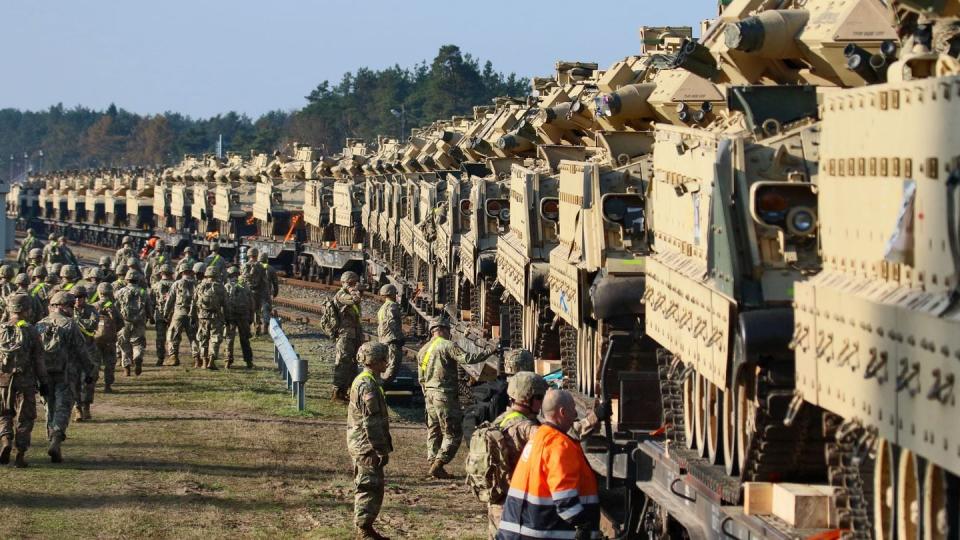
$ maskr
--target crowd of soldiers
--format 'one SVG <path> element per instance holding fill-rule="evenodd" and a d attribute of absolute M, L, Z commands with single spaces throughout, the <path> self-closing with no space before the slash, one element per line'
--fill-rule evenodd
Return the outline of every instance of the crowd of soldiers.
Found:
<path fill-rule="evenodd" d="M 397 289 L 389 283 L 378 290 L 383 303 L 377 313 L 377 340 L 366 341 L 361 326 L 361 292 L 358 275 L 348 271 L 341 276 L 342 287 L 333 297 L 339 312 L 339 324 L 333 338 L 336 342 L 332 400 L 347 404 L 347 446 L 354 463 L 355 488 L 354 517 L 358 540 L 386 538 L 373 527 L 383 503 L 385 479 L 384 470 L 393 448 L 383 383 L 395 377 L 402 361 L 405 338 Z M 455 457 L 462 443 L 464 416 L 459 394 L 459 365 L 483 362 L 500 351 L 492 349 L 472 354 L 464 352 L 451 338 L 451 322 L 446 316 L 432 319 L 428 327 L 430 338 L 416 353 L 418 379 L 424 394 L 427 429 L 426 454 L 431 479 L 449 479 L 453 477 L 445 468 Z M 528 350 L 507 350 L 504 359 L 504 379 L 500 380 L 506 399 L 491 401 L 497 405 L 485 411 L 490 426 L 502 433 L 503 476 L 506 482 L 519 460 L 522 450 L 541 424 L 538 418 L 545 399 L 551 402 L 546 380 L 534 372 L 534 357 Z M 609 413 L 602 408 L 573 423 L 565 432 L 572 438 L 579 439 L 592 432 Z M 492 539 L 497 535 L 505 498 L 484 498 L 488 502 L 489 534 Z M 552 402 L 568 403 L 573 399 L 565 391 L 555 391 Z"/>
<path fill-rule="evenodd" d="M 132 238 L 124 237 L 114 257 L 102 256 L 97 265 L 81 268 L 65 237 L 51 234 L 45 246 L 30 229 L 19 250 L 17 262 L 0 266 L 0 390 L 0 464 L 8 464 L 15 447 L 15 466 L 24 468 L 36 414 L 37 392 L 45 404 L 47 416 L 48 455 L 53 463 L 62 462 L 62 446 L 71 417 L 78 422 L 90 420 L 97 381 L 103 371 L 103 393 L 113 393 L 118 356 L 125 376 L 138 376 L 142 373 L 147 324 L 155 325 L 157 365 L 179 366 L 182 337 L 186 334 L 194 367 L 215 370 L 226 339 L 226 367 L 232 367 L 237 337 L 245 366 L 252 369 L 251 324 L 256 335 L 267 334 L 273 299 L 278 293 L 278 277 L 267 261 L 267 255 L 248 249 L 240 266 L 223 258 L 216 244 L 204 261 L 196 260 L 192 248 L 188 246 L 174 267 L 171 252 L 161 239 L 152 238 L 140 254 L 134 250 Z"/>

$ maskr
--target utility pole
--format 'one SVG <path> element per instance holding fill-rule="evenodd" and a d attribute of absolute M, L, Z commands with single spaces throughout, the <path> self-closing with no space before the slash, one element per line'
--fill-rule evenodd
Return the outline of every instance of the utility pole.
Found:
<path fill-rule="evenodd" d="M 396 108 L 390 110 L 391 114 L 400 119 L 400 124 L 401 126 L 399 139 L 398 140 L 402 142 L 405 136 L 405 123 L 406 119 L 405 104 L 401 104 L 399 112 Z"/>
<path fill-rule="evenodd" d="M 223 157 L 223 138 L 222 134 L 219 134 L 218 139 L 218 141 L 216 147 L 216 155 L 218 159 L 222 159 Z"/>

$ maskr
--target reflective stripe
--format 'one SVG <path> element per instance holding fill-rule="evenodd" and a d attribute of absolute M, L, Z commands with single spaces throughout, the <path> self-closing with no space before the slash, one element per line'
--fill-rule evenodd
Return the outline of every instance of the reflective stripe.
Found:
<path fill-rule="evenodd" d="M 540 538 L 575 539 L 577 534 L 576 530 L 565 530 L 557 531 L 533 529 L 511 522 L 500 520 L 499 529 L 504 531 L 518 534 L 524 536 Z"/>
<path fill-rule="evenodd" d="M 18 320 L 16 324 L 17 327 L 23 327 L 28 325 L 27 321 L 23 320 Z"/>
<path fill-rule="evenodd" d="M 539 505 L 553 505 L 553 501 L 549 498 L 539 497 L 525 492 L 519 489 L 511 487 L 508 491 L 508 497 L 512 497 L 527 501 Z"/>
<path fill-rule="evenodd" d="M 380 389 L 381 395 L 385 397 L 384 391 L 382 387 L 378 383 L 375 377 L 369 372 L 363 371 L 355 377 L 350 390 L 354 390 L 359 383 L 360 383 L 362 378 L 368 378 Z"/>
<path fill-rule="evenodd" d="M 421 361 L 420 368 L 421 372 L 425 372 L 431 355 L 436 346 L 445 339 L 437 335 L 434 339 L 429 346 Z"/>
<path fill-rule="evenodd" d="M 505 416 L 498 425 L 501 428 L 503 428 L 505 423 L 515 418 L 524 417 L 524 415 L 517 411 L 513 411 Z"/>
<path fill-rule="evenodd" d="M 598 504 L 599 502 L 599 497 L 596 495 L 591 495 L 589 496 L 582 496 L 580 497 L 580 501 L 585 504 Z"/>
<path fill-rule="evenodd" d="M 579 491 L 576 489 L 567 489 L 569 490 L 564 490 L 552 493 L 552 498 L 555 502 L 560 499 L 564 499 L 577 496 L 579 495 Z"/>
<path fill-rule="evenodd" d="M 391 300 L 387 300 L 381 307 L 379 311 L 378 312 L 378 321 L 382 323 L 383 319 L 385 315 L 385 310 L 390 304 L 395 303 Z"/>
<path fill-rule="evenodd" d="M 39 283 L 41 284 L 36 285 L 32 291 L 31 290 L 31 295 L 36 296 L 44 287 L 44 283 Z"/>
<path fill-rule="evenodd" d="M 358 317 L 360 316 L 360 309 L 358 305 L 357 304 L 353 304 L 352 306 L 354 310 Z"/>
<path fill-rule="evenodd" d="M 558 516 L 567 521 L 585 510 L 582 504 L 578 503 L 567 509 L 562 511 L 558 511 Z"/>
<path fill-rule="evenodd" d="M 113 304 L 113 302 L 112 301 L 108 301 L 104 303 L 104 307 L 107 308 L 111 307 Z"/>
<path fill-rule="evenodd" d="M 74 286 L 76 284 L 72 283 L 68 283 L 64 285 L 62 289 L 63 291 L 67 291 L 71 290 Z"/>
<path fill-rule="evenodd" d="M 79 324 L 77 325 L 83 334 L 89 337 L 93 337 L 94 336 L 94 332 L 87 331 L 82 325 Z"/>

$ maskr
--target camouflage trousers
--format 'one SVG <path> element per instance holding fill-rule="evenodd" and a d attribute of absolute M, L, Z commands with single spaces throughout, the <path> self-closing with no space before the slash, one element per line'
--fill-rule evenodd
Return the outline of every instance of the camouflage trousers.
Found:
<path fill-rule="evenodd" d="M 228 363 L 232 363 L 234 358 L 234 347 L 236 338 L 239 336 L 240 345 L 245 365 L 252 366 L 253 360 L 253 355 L 250 343 L 250 324 L 249 320 L 227 320 L 225 323 L 225 331 L 227 342 L 227 353 Z"/>
<path fill-rule="evenodd" d="M 105 386 L 113 386 L 115 379 L 115 372 L 117 361 L 117 354 L 116 343 L 105 345 L 97 345 L 98 354 L 103 372 L 103 378 Z"/>
<path fill-rule="evenodd" d="M 98 348 L 94 343 L 90 342 L 87 346 L 89 358 L 94 367 L 91 373 L 81 369 L 79 376 L 73 380 L 74 388 L 74 396 L 78 399 L 77 404 L 92 404 L 94 400 L 94 396 L 96 383 L 99 378 L 99 372 L 102 362 Z M 90 384 L 83 382 L 88 375 L 94 379 Z"/>
<path fill-rule="evenodd" d="M 182 314 L 174 313 L 167 332 L 167 355 L 175 358 L 179 361 L 179 350 L 183 335 L 186 334 L 191 352 L 191 355 L 195 360 L 200 358 L 199 351 L 196 340 L 196 330 L 194 327 L 189 314 Z"/>
<path fill-rule="evenodd" d="M 461 444 L 463 436 L 463 415 L 458 396 L 454 393 L 446 393 L 438 390 L 426 389 L 424 392 L 427 427 L 427 455 L 429 463 L 437 459 L 446 464 L 453 460 Z"/>
<path fill-rule="evenodd" d="M 359 372 L 356 358 L 357 354 L 357 350 L 360 344 L 354 336 L 349 334 L 342 334 L 337 339 L 335 347 L 335 363 L 333 373 L 333 386 L 338 389 L 348 390 L 353 380 Z"/>
<path fill-rule="evenodd" d="M 59 372 L 50 374 L 50 381 L 48 391 L 44 397 L 47 421 L 47 427 L 48 439 L 57 433 L 66 438 L 66 431 L 69 425 L 72 410 L 76 401 L 74 390 L 75 385 L 74 379 L 79 376 L 74 373 Z"/>
<path fill-rule="evenodd" d="M 396 374 L 403 360 L 403 351 L 402 347 L 398 341 L 392 341 L 387 344 L 388 352 L 388 362 L 387 367 L 383 374 L 382 379 L 385 381 L 391 381 Z"/>
<path fill-rule="evenodd" d="M 13 384 L 0 387 L 0 437 L 7 437 L 13 440 L 16 447 L 21 450 L 26 450 L 31 445 L 31 435 L 37 415 L 36 402 L 37 387 L 33 378 L 19 381 L 14 377 Z"/>
<path fill-rule="evenodd" d="M 256 309 L 259 312 L 260 330 L 266 336 L 269 332 L 269 323 L 272 312 L 272 297 L 268 294 L 264 294 L 258 300 L 258 305 Z"/>
<path fill-rule="evenodd" d="M 363 527 L 372 526 L 381 511 L 384 498 L 384 489 L 385 485 L 384 468 L 379 463 L 379 458 L 375 455 L 354 458 L 355 488 L 354 515 L 354 522 L 357 527 Z"/>
<path fill-rule="evenodd" d="M 166 355 L 167 347 L 167 340 L 168 326 L 167 322 L 159 318 L 155 322 L 156 336 L 155 342 L 156 348 L 156 352 L 158 365 L 162 362 Z"/>
<path fill-rule="evenodd" d="M 142 366 L 143 355 L 146 346 L 145 327 L 144 323 L 134 324 L 125 323 L 118 333 L 117 342 L 117 347 L 120 353 L 121 359 L 121 364 L 124 368 L 134 366 Z"/>
<path fill-rule="evenodd" d="M 219 359 L 220 350 L 224 333 L 224 320 L 218 317 L 213 318 L 202 318 L 198 319 L 198 326 L 196 338 L 200 358 L 204 363 L 213 362 Z"/>
<path fill-rule="evenodd" d="M 494 540 L 497 534 L 503 511 L 503 506 L 499 504 L 488 503 L 488 536 L 489 540 Z"/>

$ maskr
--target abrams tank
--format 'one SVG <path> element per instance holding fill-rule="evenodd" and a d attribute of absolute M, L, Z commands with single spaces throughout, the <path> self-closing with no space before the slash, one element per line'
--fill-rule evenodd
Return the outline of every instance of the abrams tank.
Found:
<path fill-rule="evenodd" d="M 152 171 L 138 170 L 132 176 L 130 180 L 130 186 L 126 193 L 127 227 L 152 233 L 154 225 L 154 194 L 155 182 Z"/>
<path fill-rule="evenodd" d="M 253 217 L 256 221 L 256 235 L 244 241 L 247 245 L 257 248 L 260 253 L 265 253 L 278 264 L 287 267 L 293 264 L 298 242 L 304 241 L 306 235 L 304 219 L 305 181 L 293 178 L 280 180 L 275 183 L 272 179 L 257 183 L 253 208 Z M 313 166 L 309 167 L 312 176 Z"/>

